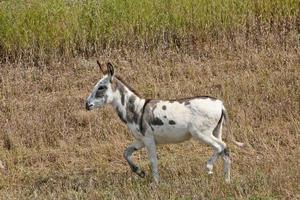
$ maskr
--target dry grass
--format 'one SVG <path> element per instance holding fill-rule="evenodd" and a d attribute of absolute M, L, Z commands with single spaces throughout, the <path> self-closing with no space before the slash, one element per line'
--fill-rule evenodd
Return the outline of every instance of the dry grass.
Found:
<path fill-rule="evenodd" d="M 258 47 L 256 43 L 242 42 L 236 37 L 235 42 L 220 41 L 216 42 L 206 42 L 191 52 L 157 51 L 139 53 L 131 50 L 110 51 L 86 60 L 78 57 L 65 62 L 61 62 L 53 60 L 49 63 L 41 63 L 37 66 L 35 62 L 9 63 L 2 64 L 0 71 L 0 135 L 1 139 L 0 158 L 7 172 L 0 175 L 0 199 L 299 199 L 300 165 L 300 103 L 300 54 L 298 41 L 294 35 L 286 47 L 273 41 L 269 35 L 268 40 Z M 214 176 L 208 177 L 204 169 L 205 163 L 212 152 L 209 147 L 193 142 L 187 142 L 183 144 L 162 146 L 158 147 L 159 165 L 162 181 L 158 188 L 152 184 L 147 157 L 144 151 L 136 154 L 135 159 L 148 173 L 144 180 L 131 173 L 122 156 L 124 148 L 132 141 L 132 137 L 110 107 L 91 112 L 84 111 L 84 102 L 91 89 L 101 75 L 95 63 L 96 57 L 103 61 L 109 60 L 117 65 L 117 72 L 144 96 L 150 98 L 176 98 L 197 95 L 212 95 L 224 100 L 230 115 L 230 127 L 236 138 L 248 144 L 244 149 L 238 149 L 228 141 L 232 153 L 233 167 L 233 181 L 229 186 L 224 183 L 222 173 L 222 164 L 218 161 Z M 225 136 L 230 133 L 226 130 Z"/>

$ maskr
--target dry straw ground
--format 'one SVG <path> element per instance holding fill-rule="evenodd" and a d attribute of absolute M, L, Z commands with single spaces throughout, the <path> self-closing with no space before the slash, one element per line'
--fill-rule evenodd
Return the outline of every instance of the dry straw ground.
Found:
<path fill-rule="evenodd" d="M 162 146 L 158 147 L 159 165 L 162 181 L 159 187 L 152 186 L 147 157 L 144 151 L 136 154 L 135 159 L 149 173 L 144 180 L 131 173 L 122 156 L 124 148 L 132 141 L 132 137 L 110 107 L 87 113 L 84 109 L 84 101 L 94 84 L 101 76 L 96 66 L 95 59 L 74 58 L 67 63 L 53 62 L 42 68 L 35 67 L 32 63 L 18 63 L 1 65 L 1 146 L 0 157 L 6 168 L 6 174 L 1 174 L 0 185 L 0 199 L 121 199 L 176 199 L 299 199 L 300 162 L 299 137 L 300 124 L 299 99 L 300 89 L 299 48 L 284 49 L 275 44 L 269 48 L 255 48 L 250 45 L 241 45 L 234 49 L 230 43 L 206 43 L 193 54 L 168 51 L 157 51 L 150 53 L 140 53 L 128 51 L 113 51 L 98 56 L 102 61 L 109 60 L 117 65 L 117 72 L 144 96 L 150 98 L 173 98 L 197 95 L 212 95 L 224 100 L 229 112 L 231 130 L 237 139 L 248 144 L 244 149 L 238 149 L 228 141 L 232 153 L 233 167 L 233 182 L 229 185 L 224 184 L 222 173 L 222 163 L 218 162 L 215 174 L 209 178 L 204 169 L 205 163 L 212 152 L 210 148 L 197 142 L 187 142 L 183 144 Z M 230 132 L 226 128 L 225 137 Z"/>
<path fill-rule="evenodd" d="M 98 1 L 88 1 L 92 4 L 83 7 L 84 1 L 32 0 L 16 4 L 12 1 L 0 2 L 0 25 L 0 56 L 0 199 L 253 199 L 300 199 L 300 76 L 299 3 L 293 0 L 259 1 L 247 1 L 247 5 L 234 0 L 214 1 L 220 4 L 211 4 L 207 1 L 200 1 L 208 7 L 194 6 L 193 1 L 181 1 L 181 6 L 163 1 L 143 1 L 155 6 L 141 11 L 148 20 L 145 25 L 135 6 L 142 9 L 144 4 L 123 4 L 118 1 L 102 1 L 113 5 L 98 9 Z M 96 65 L 96 59 L 114 62 L 118 73 L 144 97 L 169 99 L 201 95 L 210 95 L 224 100 L 230 119 L 224 132 L 225 139 L 229 145 L 233 162 L 232 167 L 232 184 L 224 184 L 222 162 L 218 161 L 213 176 L 207 176 L 204 165 L 213 151 L 207 146 L 194 141 L 158 147 L 159 167 L 162 181 L 158 187 L 152 184 L 148 159 L 144 150 L 135 154 L 134 158 L 147 172 L 146 178 L 142 179 L 131 173 L 122 155 L 125 147 L 134 139 L 110 107 L 88 112 L 84 108 L 85 99 L 101 75 Z M 246 143 L 246 147 L 240 150 L 230 142 L 228 134 L 233 134 L 238 140 Z M 54 16 L 51 23 L 41 20 L 48 15 Z M 197 11 L 206 11 L 208 15 L 188 11 L 193 8 Z M 116 20 L 121 24 L 116 34 L 113 30 L 118 27 Z M 98 20 L 103 29 L 96 29 Z M 221 15 L 214 8 L 222 8 Z M 157 11 L 156 7 L 163 8 L 164 12 Z M 78 17 L 68 17 L 71 12 Z M 167 13 L 156 18 L 157 13 Z M 96 21 L 88 21 L 96 16 Z M 11 23 L 16 18 L 18 23 Z M 14 9 L 21 12 L 10 12 Z M 103 39 L 99 38 L 104 33 Z"/>

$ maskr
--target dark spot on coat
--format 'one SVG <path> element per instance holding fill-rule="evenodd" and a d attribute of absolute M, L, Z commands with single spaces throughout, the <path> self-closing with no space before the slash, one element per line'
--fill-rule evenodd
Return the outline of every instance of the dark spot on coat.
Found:
<path fill-rule="evenodd" d="M 147 99 L 146 101 L 147 103 L 144 108 L 144 110 L 141 124 L 142 128 L 141 131 L 144 136 L 149 127 L 153 132 L 154 130 L 154 129 L 152 125 L 162 125 L 163 123 L 158 117 L 158 120 L 154 118 L 154 116 L 153 112 L 156 108 L 157 107 L 157 103 L 161 101 L 159 100 Z"/>
<path fill-rule="evenodd" d="M 147 99 L 143 107 L 142 115 L 140 124 L 141 130 L 141 132 L 144 136 L 149 127 L 150 129 L 151 127 L 152 131 L 154 130 L 152 126 L 150 124 L 152 117 L 153 119 L 152 107 L 157 103 L 152 101 L 155 101 L 151 99 Z"/>
<path fill-rule="evenodd" d="M 185 100 L 184 105 L 189 105 L 190 103 L 190 101 L 186 101 Z"/>
<path fill-rule="evenodd" d="M 134 106 L 134 101 L 135 103 L 136 97 L 133 95 L 131 95 L 128 100 L 129 105 Z"/>
<path fill-rule="evenodd" d="M 167 118 L 167 116 L 164 116 L 164 118 Z"/>
<path fill-rule="evenodd" d="M 166 106 L 164 104 L 162 107 L 163 110 L 166 110 Z"/>
<path fill-rule="evenodd" d="M 152 100 L 150 99 L 146 99 L 142 109 L 142 111 L 139 123 L 139 127 L 140 131 L 142 134 L 142 136 L 143 134 L 144 136 L 147 129 L 147 125 L 146 127 L 147 123 L 146 125 L 144 117 L 145 111 L 146 113 L 148 109 L 147 108 L 148 103 Z"/>
<path fill-rule="evenodd" d="M 175 121 L 171 120 L 169 122 L 170 125 L 175 125 L 177 123 Z"/>
<path fill-rule="evenodd" d="M 136 98 L 133 94 L 132 97 L 131 95 L 126 103 L 126 119 L 129 123 L 133 123 L 134 121 L 134 123 L 138 124 L 138 121 L 140 117 L 140 112 L 137 112 L 135 109 L 135 102 Z"/>
<path fill-rule="evenodd" d="M 164 125 L 163 121 L 159 118 L 157 117 L 156 117 L 152 119 L 151 122 L 152 125 L 160 126 Z"/>
<path fill-rule="evenodd" d="M 120 93 L 121 95 L 121 102 L 124 107 L 125 99 L 125 94 L 124 93 Z"/>
<path fill-rule="evenodd" d="M 120 93 L 121 97 L 121 102 L 123 106 L 125 103 L 125 93 L 127 92 L 124 86 L 125 85 L 122 85 L 118 80 L 117 85 L 117 87 Z"/>

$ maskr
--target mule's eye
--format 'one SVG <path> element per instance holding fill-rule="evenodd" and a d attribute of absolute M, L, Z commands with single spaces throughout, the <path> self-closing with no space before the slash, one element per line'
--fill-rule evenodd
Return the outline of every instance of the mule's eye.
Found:
<path fill-rule="evenodd" d="M 105 86 L 101 86 L 97 89 L 99 90 L 103 90 L 108 88 Z"/>

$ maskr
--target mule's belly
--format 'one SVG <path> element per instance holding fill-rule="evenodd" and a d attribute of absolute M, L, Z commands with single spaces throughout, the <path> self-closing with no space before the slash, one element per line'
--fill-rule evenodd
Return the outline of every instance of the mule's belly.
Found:
<path fill-rule="evenodd" d="M 183 142 L 190 139 L 192 137 L 190 133 L 186 130 L 178 131 L 179 130 L 172 132 L 158 132 L 154 133 L 155 142 L 158 144 L 178 143 Z"/>

